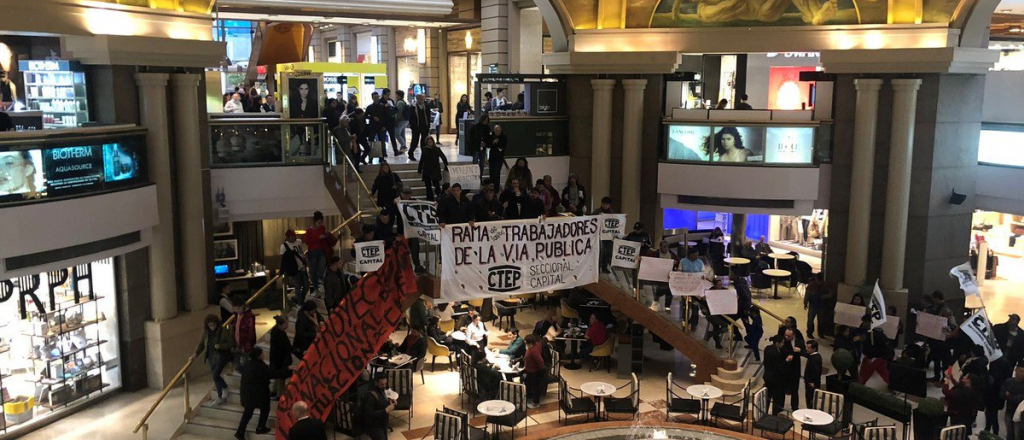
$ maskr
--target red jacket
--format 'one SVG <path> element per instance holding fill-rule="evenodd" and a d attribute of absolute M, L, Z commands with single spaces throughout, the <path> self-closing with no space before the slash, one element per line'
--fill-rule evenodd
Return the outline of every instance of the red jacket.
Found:
<path fill-rule="evenodd" d="M 541 351 L 542 347 L 539 343 L 529 348 L 526 353 L 524 360 L 524 371 L 527 373 L 535 373 L 545 370 L 545 365 Z"/>
<path fill-rule="evenodd" d="M 604 323 L 598 320 L 594 325 L 590 326 L 586 334 L 586 335 L 590 341 L 590 343 L 596 346 L 604 344 L 608 339 L 608 333 Z"/>
<path fill-rule="evenodd" d="M 303 239 L 304 242 L 307 246 L 309 251 L 317 250 L 321 250 L 325 251 L 329 250 L 333 247 L 332 238 L 327 231 L 325 226 L 321 226 L 318 228 L 308 228 Z M 325 238 L 320 238 L 322 234 Z"/>

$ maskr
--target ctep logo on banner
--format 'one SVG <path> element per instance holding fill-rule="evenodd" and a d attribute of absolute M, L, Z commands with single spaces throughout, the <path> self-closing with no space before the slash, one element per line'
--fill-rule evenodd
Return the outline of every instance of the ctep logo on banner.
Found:
<path fill-rule="evenodd" d="M 599 219 L 595 216 L 550 218 L 539 222 L 535 219 L 480 223 L 472 227 L 467 224 L 450 225 L 441 230 L 442 269 L 441 284 L 442 298 L 449 302 L 491 297 L 511 293 L 523 294 L 570 288 L 598 281 L 599 248 L 598 243 Z"/>
<path fill-rule="evenodd" d="M 378 240 L 361 243 L 357 243 L 354 245 L 356 253 L 358 270 L 361 272 L 372 272 L 378 270 L 384 263 L 384 241 Z"/>
<path fill-rule="evenodd" d="M 642 243 L 618 239 L 613 240 L 613 241 L 613 249 L 612 266 L 633 269 L 637 267 L 641 244 Z"/>
<path fill-rule="evenodd" d="M 400 220 L 404 222 L 404 234 L 406 238 L 417 238 L 424 241 L 427 244 L 435 245 L 440 244 L 440 230 L 437 218 L 436 207 L 435 202 L 407 200 L 409 201 L 399 200 L 397 205 L 401 218 Z"/>
<path fill-rule="evenodd" d="M 600 214 L 600 219 L 601 224 L 600 239 L 603 241 L 608 241 L 613 240 L 622 236 L 625 234 L 626 214 Z"/>

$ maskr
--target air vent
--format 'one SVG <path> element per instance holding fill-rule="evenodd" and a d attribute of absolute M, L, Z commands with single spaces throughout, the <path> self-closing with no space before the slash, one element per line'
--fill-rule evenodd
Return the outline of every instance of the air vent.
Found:
<path fill-rule="evenodd" d="M 712 197 L 677 195 L 677 202 L 681 204 L 702 205 L 708 205 L 728 207 L 765 208 L 784 209 L 790 209 L 794 208 L 794 200 L 775 200 L 753 199 L 720 198 Z"/>
<path fill-rule="evenodd" d="M 132 233 L 122 235 L 106 239 L 58 249 L 8 258 L 4 259 L 6 270 L 10 271 L 39 266 L 55 262 L 64 261 L 98 253 L 130 245 L 141 241 L 141 234 L 137 231 Z"/>

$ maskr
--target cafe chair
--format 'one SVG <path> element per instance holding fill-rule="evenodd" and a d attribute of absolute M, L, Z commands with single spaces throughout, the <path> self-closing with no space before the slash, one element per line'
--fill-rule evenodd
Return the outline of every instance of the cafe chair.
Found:
<path fill-rule="evenodd" d="M 952 425 L 944 428 L 940 431 L 939 440 L 961 440 L 967 437 L 967 427 L 964 425 Z"/>
<path fill-rule="evenodd" d="M 561 316 L 566 319 L 573 320 L 578 323 L 580 321 L 580 317 L 579 312 L 575 309 L 569 306 L 566 300 L 562 299 L 560 302 L 560 308 Z"/>
<path fill-rule="evenodd" d="M 404 411 L 408 413 L 407 424 L 409 429 L 411 429 L 411 419 L 414 413 L 413 402 L 413 373 L 411 369 L 390 369 L 386 371 L 388 382 L 388 386 L 399 395 L 394 406 L 393 415 L 395 411 Z"/>
<path fill-rule="evenodd" d="M 438 321 L 439 328 L 442 332 L 446 334 L 455 330 L 455 319 L 450 320 Z"/>
<path fill-rule="evenodd" d="M 607 397 L 604 402 L 605 418 L 607 419 L 610 414 L 629 414 L 632 420 L 638 416 L 639 408 L 639 403 L 640 383 L 635 373 L 631 373 L 631 381 L 617 388 L 616 392 L 629 388 L 629 395 L 622 397 Z"/>
<path fill-rule="evenodd" d="M 551 365 L 549 369 L 548 376 L 548 385 L 557 384 L 561 376 L 561 370 L 560 355 L 557 350 L 552 349 L 550 350 L 551 358 Z"/>
<path fill-rule="evenodd" d="M 462 440 L 462 434 L 463 428 L 462 421 L 459 417 L 436 410 L 433 431 L 435 440 Z"/>
<path fill-rule="evenodd" d="M 462 431 L 458 440 L 486 440 L 488 436 L 485 430 L 470 425 L 469 420 L 469 414 L 461 411 L 443 406 L 441 412 L 457 417 L 461 420 Z"/>
<path fill-rule="evenodd" d="M 844 395 L 826 391 L 817 388 L 814 393 L 811 408 L 825 412 L 834 417 L 834 421 L 826 425 L 803 425 L 801 429 L 813 434 L 826 436 L 831 438 L 836 436 L 842 432 L 846 425 L 843 419 Z"/>
<path fill-rule="evenodd" d="M 758 429 L 760 433 L 760 437 L 764 438 L 764 432 L 767 432 L 785 437 L 787 433 L 793 429 L 795 423 L 788 417 L 773 415 L 769 412 L 769 404 L 767 396 L 767 388 L 763 387 L 753 395 L 752 408 L 752 429 Z M 797 431 L 793 431 L 795 440 Z"/>
<path fill-rule="evenodd" d="M 560 425 L 563 419 L 562 414 L 565 414 L 564 420 L 568 425 L 569 417 L 574 415 L 585 414 L 588 416 L 584 422 L 589 421 L 591 415 L 595 413 L 596 409 L 595 404 L 593 400 L 584 396 L 578 388 L 573 388 L 568 385 L 564 378 L 557 376 L 558 389 L 559 411 L 558 415 Z"/>
<path fill-rule="evenodd" d="M 666 378 L 666 422 L 673 422 L 672 413 L 681 414 L 694 415 L 699 421 L 701 412 L 701 400 L 686 397 L 685 388 L 677 384 L 673 380 L 673 376 L 670 371 Z"/>
<path fill-rule="evenodd" d="M 356 412 L 358 408 L 356 400 L 353 395 L 345 395 L 336 404 L 334 408 L 334 419 L 335 432 L 351 437 L 355 437 L 359 434 L 356 428 Z"/>
<path fill-rule="evenodd" d="M 516 308 L 503 305 L 500 301 L 494 300 L 492 304 L 494 316 L 493 315 L 492 326 L 496 320 L 497 321 L 499 329 L 505 330 L 507 328 L 512 328 L 515 324 L 515 317 L 517 310 Z M 502 323 L 503 319 L 506 323 L 506 327 L 502 327 Z"/>
<path fill-rule="evenodd" d="M 762 297 L 765 291 L 770 291 L 772 287 L 772 278 L 764 274 L 759 270 L 751 272 L 751 288 L 758 293 L 759 297 Z"/>
<path fill-rule="evenodd" d="M 483 311 L 481 310 L 484 304 L 484 299 L 474 299 L 472 300 L 467 301 L 468 304 L 474 308 L 479 312 Z"/>
<path fill-rule="evenodd" d="M 425 355 L 421 358 L 413 360 L 413 365 L 415 365 L 415 371 L 419 372 L 421 376 L 421 384 L 425 384 L 424 370 L 426 359 Z"/>
<path fill-rule="evenodd" d="M 513 295 L 512 297 L 519 300 L 523 304 L 527 304 L 531 305 L 534 310 L 536 310 L 538 301 L 539 294 L 535 293 L 531 293 L 529 294 L 523 294 Z"/>
<path fill-rule="evenodd" d="M 476 406 L 473 404 L 480 400 L 478 384 L 478 378 L 476 370 L 470 362 L 469 357 L 463 357 L 464 361 L 462 361 L 460 371 L 462 379 L 462 393 L 460 397 L 469 403 L 474 415 Z"/>
<path fill-rule="evenodd" d="M 515 408 L 512 413 L 501 416 L 487 416 L 486 423 L 511 428 L 513 439 L 515 434 L 515 428 L 520 422 L 527 421 L 524 425 L 526 434 L 528 434 L 527 405 L 526 394 L 526 385 L 507 381 L 502 381 L 499 386 L 499 400 L 511 402 Z"/>
<path fill-rule="evenodd" d="M 454 369 L 454 363 L 452 358 L 453 354 L 449 348 L 438 342 L 433 337 L 427 337 L 427 353 L 432 356 L 432 365 L 431 370 L 432 372 L 436 371 L 436 357 L 448 358 L 448 366 L 449 370 Z M 422 373 L 422 368 L 420 370 Z"/>
<path fill-rule="evenodd" d="M 590 355 L 593 359 L 591 368 L 589 370 L 591 372 L 598 368 L 602 363 L 606 363 L 606 371 L 610 373 L 611 357 L 614 352 L 614 347 L 616 338 L 614 336 L 610 336 L 606 342 L 598 346 L 594 347 Z"/>
<path fill-rule="evenodd" d="M 748 409 L 751 397 L 750 390 L 750 383 L 748 383 L 743 389 L 741 398 L 731 403 L 717 403 L 712 406 L 710 413 L 713 422 L 713 426 L 718 426 L 719 419 L 723 419 L 727 421 L 739 424 L 740 432 L 746 431 L 746 426 L 748 422 Z"/>
<path fill-rule="evenodd" d="M 864 440 L 898 440 L 899 437 L 897 429 L 895 425 L 889 425 L 891 426 L 871 427 L 864 428 L 861 438 Z M 962 439 L 964 437 L 956 437 L 956 440 Z"/>

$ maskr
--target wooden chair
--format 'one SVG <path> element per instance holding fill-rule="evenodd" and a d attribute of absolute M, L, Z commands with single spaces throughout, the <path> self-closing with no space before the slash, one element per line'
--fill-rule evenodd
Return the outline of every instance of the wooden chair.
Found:
<path fill-rule="evenodd" d="M 451 319 L 453 320 L 449 320 L 439 321 L 438 323 L 440 330 L 445 333 L 451 332 L 455 330 L 455 320 Z"/>
<path fill-rule="evenodd" d="M 411 431 L 411 419 L 414 413 L 413 402 L 413 373 L 411 369 L 390 369 L 386 371 L 388 379 L 388 387 L 399 394 L 392 412 L 393 415 L 395 411 L 404 411 L 408 413 L 407 426 Z"/>
<path fill-rule="evenodd" d="M 967 438 L 967 427 L 964 425 L 953 425 L 942 429 L 940 432 L 939 439 L 942 440 L 962 440 Z"/>
<path fill-rule="evenodd" d="M 462 419 L 454 415 L 448 414 L 436 409 L 433 431 L 435 440 L 462 440 L 463 430 Z"/>
<path fill-rule="evenodd" d="M 666 422 L 673 422 L 672 414 L 692 414 L 699 420 L 702 409 L 700 400 L 686 397 L 685 388 L 673 382 L 673 375 L 670 371 L 666 378 Z"/>
<path fill-rule="evenodd" d="M 895 425 L 890 425 L 892 426 L 870 427 L 864 428 L 862 438 L 864 440 L 898 440 L 899 436 Z M 960 437 L 955 440 L 963 439 Z"/>
<path fill-rule="evenodd" d="M 562 414 L 566 414 L 564 420 L 568 423 L 569 417 L 573 415 L 587 414 L 586 422 L 590 420 L 590 416 L 595 413 L 596 409 L 594 401 L 582 395 L 582 393 L 579 389 L 570 387 L 562 377 L 557 377 L 558 388 L 559 410 L 559 423 L 563 421 Z"/>
<path fill-rule="evenodd" d="M 753 394 L 752 409 L 752 429 L 758 429 L 763 439 L 765 431 L 775 434 L 780 435 L 784 438 L 787 433 L 794 427 L 794 423 L 790 418 L 773 415 L 769 412 L 769 406 L 767 396 L 767 388 L 762 388 Z M 794 440 L 796 437 L 796 432 L 794 431 Z"/>
<path fill-rule="evenodd" d="M 515 434 L 515 427 L 521 422 L 526 421 L 525 426 L 527 435 L 528 433 L 527 404 L 526 395 L 526 385 L 507 381 L 502 381 L 499 386 L 499 400 L 510 402 L 515 406 L 514 412 L 501 416 L 487 416 L 486 422 L 490 424 L 511 428 L 513 439 Z"/>
<path fill-rule="evenodd" d="M 427 353 L 432 356 L 432 366 L 431 371 L 434 373 L 436 365 L 436 358 L 440 356 L 449 359 L 448 367 L 450 371 L 455 366 L 452 358 L 453 354 L 450 349 L 437 341 L 431 337 L 427 337 Z"/>
<path fill-rule="evenodd" d="M 843 419 L 844 395 L 817 389 L 814 393 L 811 408 L 825 412 L 834 417 L 834 421 L 826 425 L 804 425 L 802 429 L 813 434 L 818 434 L 830 437 L 834 437 L 838 435 L 843 431 L 847 424 Z"/>
<path fill-rule="evenodd" d="M 468 413 L 443 406 L 441 411 L 446 414 L 452 415 L 458 417 L 462 422 L 463 429 L 459 440 L 486 440 L 488 437 L 486 430 L 469 425 L 469 415 Z"/>
<path fill-rule="evenodd" d="M 743 389 L 741 398 L 731 403 L 716 403 L 711 409 L 710 414 L 713 421 L 713 425 L 717 427 L 719 419 L 724 419 L 731 422 L 738 423 L 740 428 L 740 432 L 746 431 L 746 426 L 748 422 L 748 410 L 750 399 L 750 383 L 748 383 Z"/>
<path fill-rule="evenodd" d="M 610 373 L 611 358 L 614 352 L 615 338 L 614 336 L 610 336 L 606 342 L 598 346 L 594 347 L 590 355 L 593 359 L 593 363 L 589 371 L 593 371 L 599 367 L 601 363 L 606 362 L 606 371 Z"/>
<path fill-rule="evenodd" d="M 629 414 L 633 420 L 637 417 L 639 409 L 639 403 L 640 383 L 635 373 L 631 373 L 631 381 L 617 388 L 616 392 L 629 388 L 629 395 L 622 397 L 605 397 L 604 408 L 606 419 L 609 414 Z"/>

